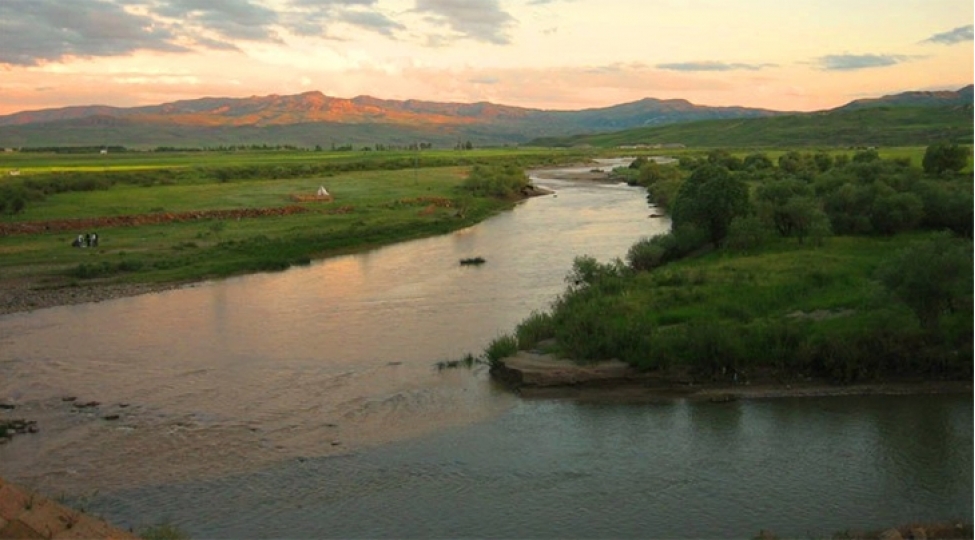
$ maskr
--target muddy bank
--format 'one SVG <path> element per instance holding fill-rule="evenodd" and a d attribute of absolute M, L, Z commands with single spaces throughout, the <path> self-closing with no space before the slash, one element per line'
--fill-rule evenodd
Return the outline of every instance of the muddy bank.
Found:
<path fill-rule="evenodd" d="M 90 303 L 165 291 L 190 286 L 190 284 L 177 283 L 167 284 L 99 284 L 95 283 L 80 285 L 39 283 L 35 280 L 27 278 L 14 278 L 12 279 L 0 279 L 0 315 L 23 312 L 58 306 Z"/>
<path fill-rule="evenodd" d="M 971 393 L 973 389 L 972 381 L 927 381 L 909 380 L 840 385 L 814 380 L 791 381 L 786 383 L 773 379 L 701 383 L 683 375 L 674 373 L 642 372 L 618 360 L 613 360 L 590 364 L 579 364 L 547 354 L 537 352 L 521 351 L 515 356 L 504 360 L 492 370 L 492 376 L 526 398 L 573 399 L 589 401 L 636 402 L 651 402 L 663 400 L 682 399 L 717 402 L 727 402 L 743 399 L 856 395 L 909 395 L 929 393 Z"/>
<path fill-rule="evenodd" d="M 41 538 L 108 539 L 135 539 L 140 537 L 117 528 L 100 519 L 71 508 L 66 507 L 50 499 L 0 479 L 0 538 Z"/>

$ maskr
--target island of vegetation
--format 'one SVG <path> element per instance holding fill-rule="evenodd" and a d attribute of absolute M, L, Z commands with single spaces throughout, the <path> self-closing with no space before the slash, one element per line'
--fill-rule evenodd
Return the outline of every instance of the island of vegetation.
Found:
<path fill-rule="evenodd" d="M 637 158 L 629 168 L 614 171 L 619 177 L 647 188 L 649 204 L 672 218 L 672 232 L 636 242 L 623 259 L 603 263 L 586 256 L 577 257 L 563 293 L 547 311 L 533 313 L 510 334 L 495 339 L 482 356 L 495 376 L 527 392 L 586 387 L 611 388 L 618 397 L 624 387 L 694 394 L 717 401 L 752 395 L 796 394 L 826 384 L 828 393 L 860 384 L 897 383 L 971 391 L 972 368 L 973 182 L 969 147 L 940 142 L 919 150 L 916 161 L 904 156 L 882 157 L 876 149 L 766 153 L 713 150 L 701 155 L 683 155 L 676 166 L 661 165 L 651 159 Z"/>

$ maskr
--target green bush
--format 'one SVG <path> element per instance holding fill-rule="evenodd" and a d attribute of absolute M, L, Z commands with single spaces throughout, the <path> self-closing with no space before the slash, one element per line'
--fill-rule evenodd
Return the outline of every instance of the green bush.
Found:
<path fill-rule="evenodd" d="M 485 357 L 488 363 L 492 367 L 497 366 L 503 359 L 514 356 L 518 353 L 518 339 L 510 335 L 504 335 L 496 338 L 490 342 L 485 351 Z"/>
<path fill-rule="evenodd" d="M 513 165 L 475 165 L 462 185 L 463 189 L 468 190 L 476 196 L 484 196 L 508 198 L 516 196 L 529 185 L 529 181 L 523 170 Z"/>
<path fill-rule="evenodd" d="M 533 347 L 542 341 L 554 337 L 555 331 L 552 315 L 549 313 L 533 311 L 529 317 L 517 325 L 516 330 L 517 341 L 519 349 L 527 350 Z"/>

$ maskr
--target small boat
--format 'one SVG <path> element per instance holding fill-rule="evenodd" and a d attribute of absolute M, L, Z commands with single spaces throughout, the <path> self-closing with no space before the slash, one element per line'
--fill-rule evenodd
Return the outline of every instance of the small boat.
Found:
<path fill-rule="evenodd" d="M 475 257 L 473 258 L 465 258 L 460 260 L 460 264 L 464 266 L 469 265 L 480 265 L 485 263 L 486 261 L 483 257 Z"/>

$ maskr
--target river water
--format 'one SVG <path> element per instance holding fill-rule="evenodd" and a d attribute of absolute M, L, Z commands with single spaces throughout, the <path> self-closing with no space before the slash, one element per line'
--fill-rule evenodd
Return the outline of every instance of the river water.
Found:
<path fill-rule="evenodd" d="M 42 433 L 20 436 L 0 448 L 0 476 L 52 495 L 61 494 L 126 528 L 170 521 L 196 538 L 423 537 L 751 537 L 764 527 L 786 535 L 825 535 L 851 527 L 881 527 L 913 521 L 973 518 L 973 424 L 971 395 L 775 399 L 719 404 L 674 401 L 637 405 L 521 399 L 494 385 L 481 368 L 436 371 L 435 362 L 480 352 L 492 340 L 558 297 L 574 256 L 586 253 L 604 261 L 623 256 L 634 240 L 667 231 L 668 221 L 650 218 L 642 189 L 612 184 L 537 179 L 557 194 L 530 200 L 466 231 L 327 260 L 281 273 L 241 277 L 150 295 L 0 317 L 0 399 L 19 406 L 0 413 L 37 419 Z M 488 260 L 482 267 L 460 266 L 459 259 L 478 256 Z"/>

